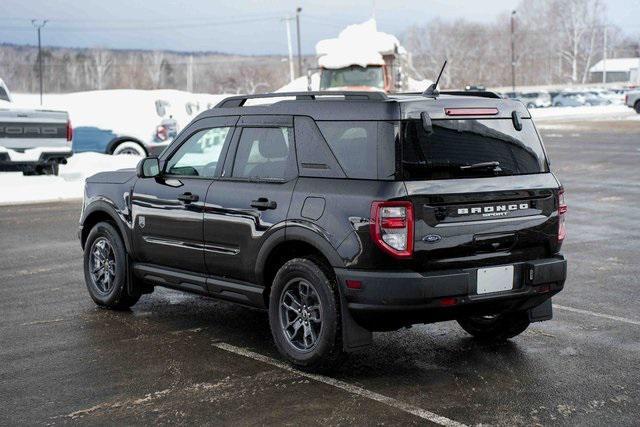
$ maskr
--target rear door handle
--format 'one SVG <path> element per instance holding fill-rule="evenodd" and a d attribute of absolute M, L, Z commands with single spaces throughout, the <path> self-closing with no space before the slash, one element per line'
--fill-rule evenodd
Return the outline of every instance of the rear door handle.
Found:
<path fill-rule="evenodd" d="M 188 204 L 192 202 L 195 202 L 199 200 L 199 196 L 191 193 L 190 192 L 186 192 L 176 198 L 186 204 Z"/>
<path fill-rule="evenodd" d="M 277 205 L 276 201 L 271 201 L 266 198 L 262 197 L 260 198 L 251 202 L 251 207 L 257 208 L 259 210 L 276 209 Z"/>

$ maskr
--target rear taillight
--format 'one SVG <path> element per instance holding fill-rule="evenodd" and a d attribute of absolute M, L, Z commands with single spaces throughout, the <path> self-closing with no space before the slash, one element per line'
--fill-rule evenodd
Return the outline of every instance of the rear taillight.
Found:
<path fill-rule="evenodd" d="M 66 140 L 68 141 L 72 141 L 73 137 L 73 129 L 70 120 L 67 121 L 66 130 Z"/>
<path fill-rule="evenodd" d="M 410 258 L 413 254 L 413 238 L 414 220 L 413 203 L 406 201 L 390 201 L 388 202 L 373 202 L 371 206 L 371 216 L 370 231 L 371 237 L 375 244 L 386 253 L 398 258 Z"/>
<path fill-rule="evenodd" d="M 566 231 L 565 218 L 568 208 L 565 201 L 564 191 L 565 190 L 561 188 L 558 193 L 558 218 L 559 222 L 558 235 L 558 241 L 561 243 L 565 239 L 566 235 Z"/>

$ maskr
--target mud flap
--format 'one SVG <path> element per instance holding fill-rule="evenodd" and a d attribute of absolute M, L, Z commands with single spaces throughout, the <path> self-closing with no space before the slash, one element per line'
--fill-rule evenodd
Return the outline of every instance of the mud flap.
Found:
<path fill-rule="evenodd" d="M 342 328 L 343 350 L 346 352 L 352 352 L 369 346 L 372 342 L 372 332 L 359 325 L 352 317 L 347 307 L 347 302 L 344 296 L 342 288 L 338 286 L 339 291 Z"/>
<path fill-rule="evenodd" d="M 552 320 L 553 314 L 552 304 L 551 297 L 541 304 L 535 307 L 528 310 L 528 314 L 530 322 L 538 322 Z"/>
<path fill-rule="evenodd" d="M 126 288 L 128 295 L 132 296 L 135 295 L 136 291 L 140 292 L 142 294 L 148 294 L 154 292 L 154 286 L 148 283 L 145 283 L 140 279 L 135 276 L 133 266 L 133 260 L 127 255 L 126 271 L 127 279 L 127 286 Z"/>

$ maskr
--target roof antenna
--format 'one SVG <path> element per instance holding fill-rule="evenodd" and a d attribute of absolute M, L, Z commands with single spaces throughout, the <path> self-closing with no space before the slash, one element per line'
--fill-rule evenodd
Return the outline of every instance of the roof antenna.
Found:
<path fill-rule="evenodd" d="M 447 62 L 446 58 L 435 82 L 430 85 L 422 94 L 423 96 L 427 97 L 431 97 L 435 98 L 439 95 L 439 91 L 437 89 L 438 84 L 447 63 Z"/>

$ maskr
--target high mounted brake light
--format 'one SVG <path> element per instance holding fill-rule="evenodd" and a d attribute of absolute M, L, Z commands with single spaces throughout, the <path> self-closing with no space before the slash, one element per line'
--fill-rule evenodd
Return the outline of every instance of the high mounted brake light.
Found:
<path fill-rule="evenodd" d="M 499 112 L 497 108 L 476 108 L 470 107 L 472 108 L 444 108 L 446 116 L 476 116 L 497 115 Z"/>
<path fill-rule="evenodd" d="M 568 210 L 568 207 L 565 201 L 564 193 L 564 189 L 560 188 L 558 195 L 558 219 L 559 223 L 558 230 L 558 239 L 559 243 L 562 243 L 566 236 L 566 229 L 565 220 L 566 214 Z"/>
<path fill-rule="evenodd" d="M 371 208 L 370 234 L 372 239 L 377 246 L 385 252 L 397 258 L 412 258 L 413 252 L 414 215 L 412 202 L 406 201 L 377 201 L 372 203 Z"/>

